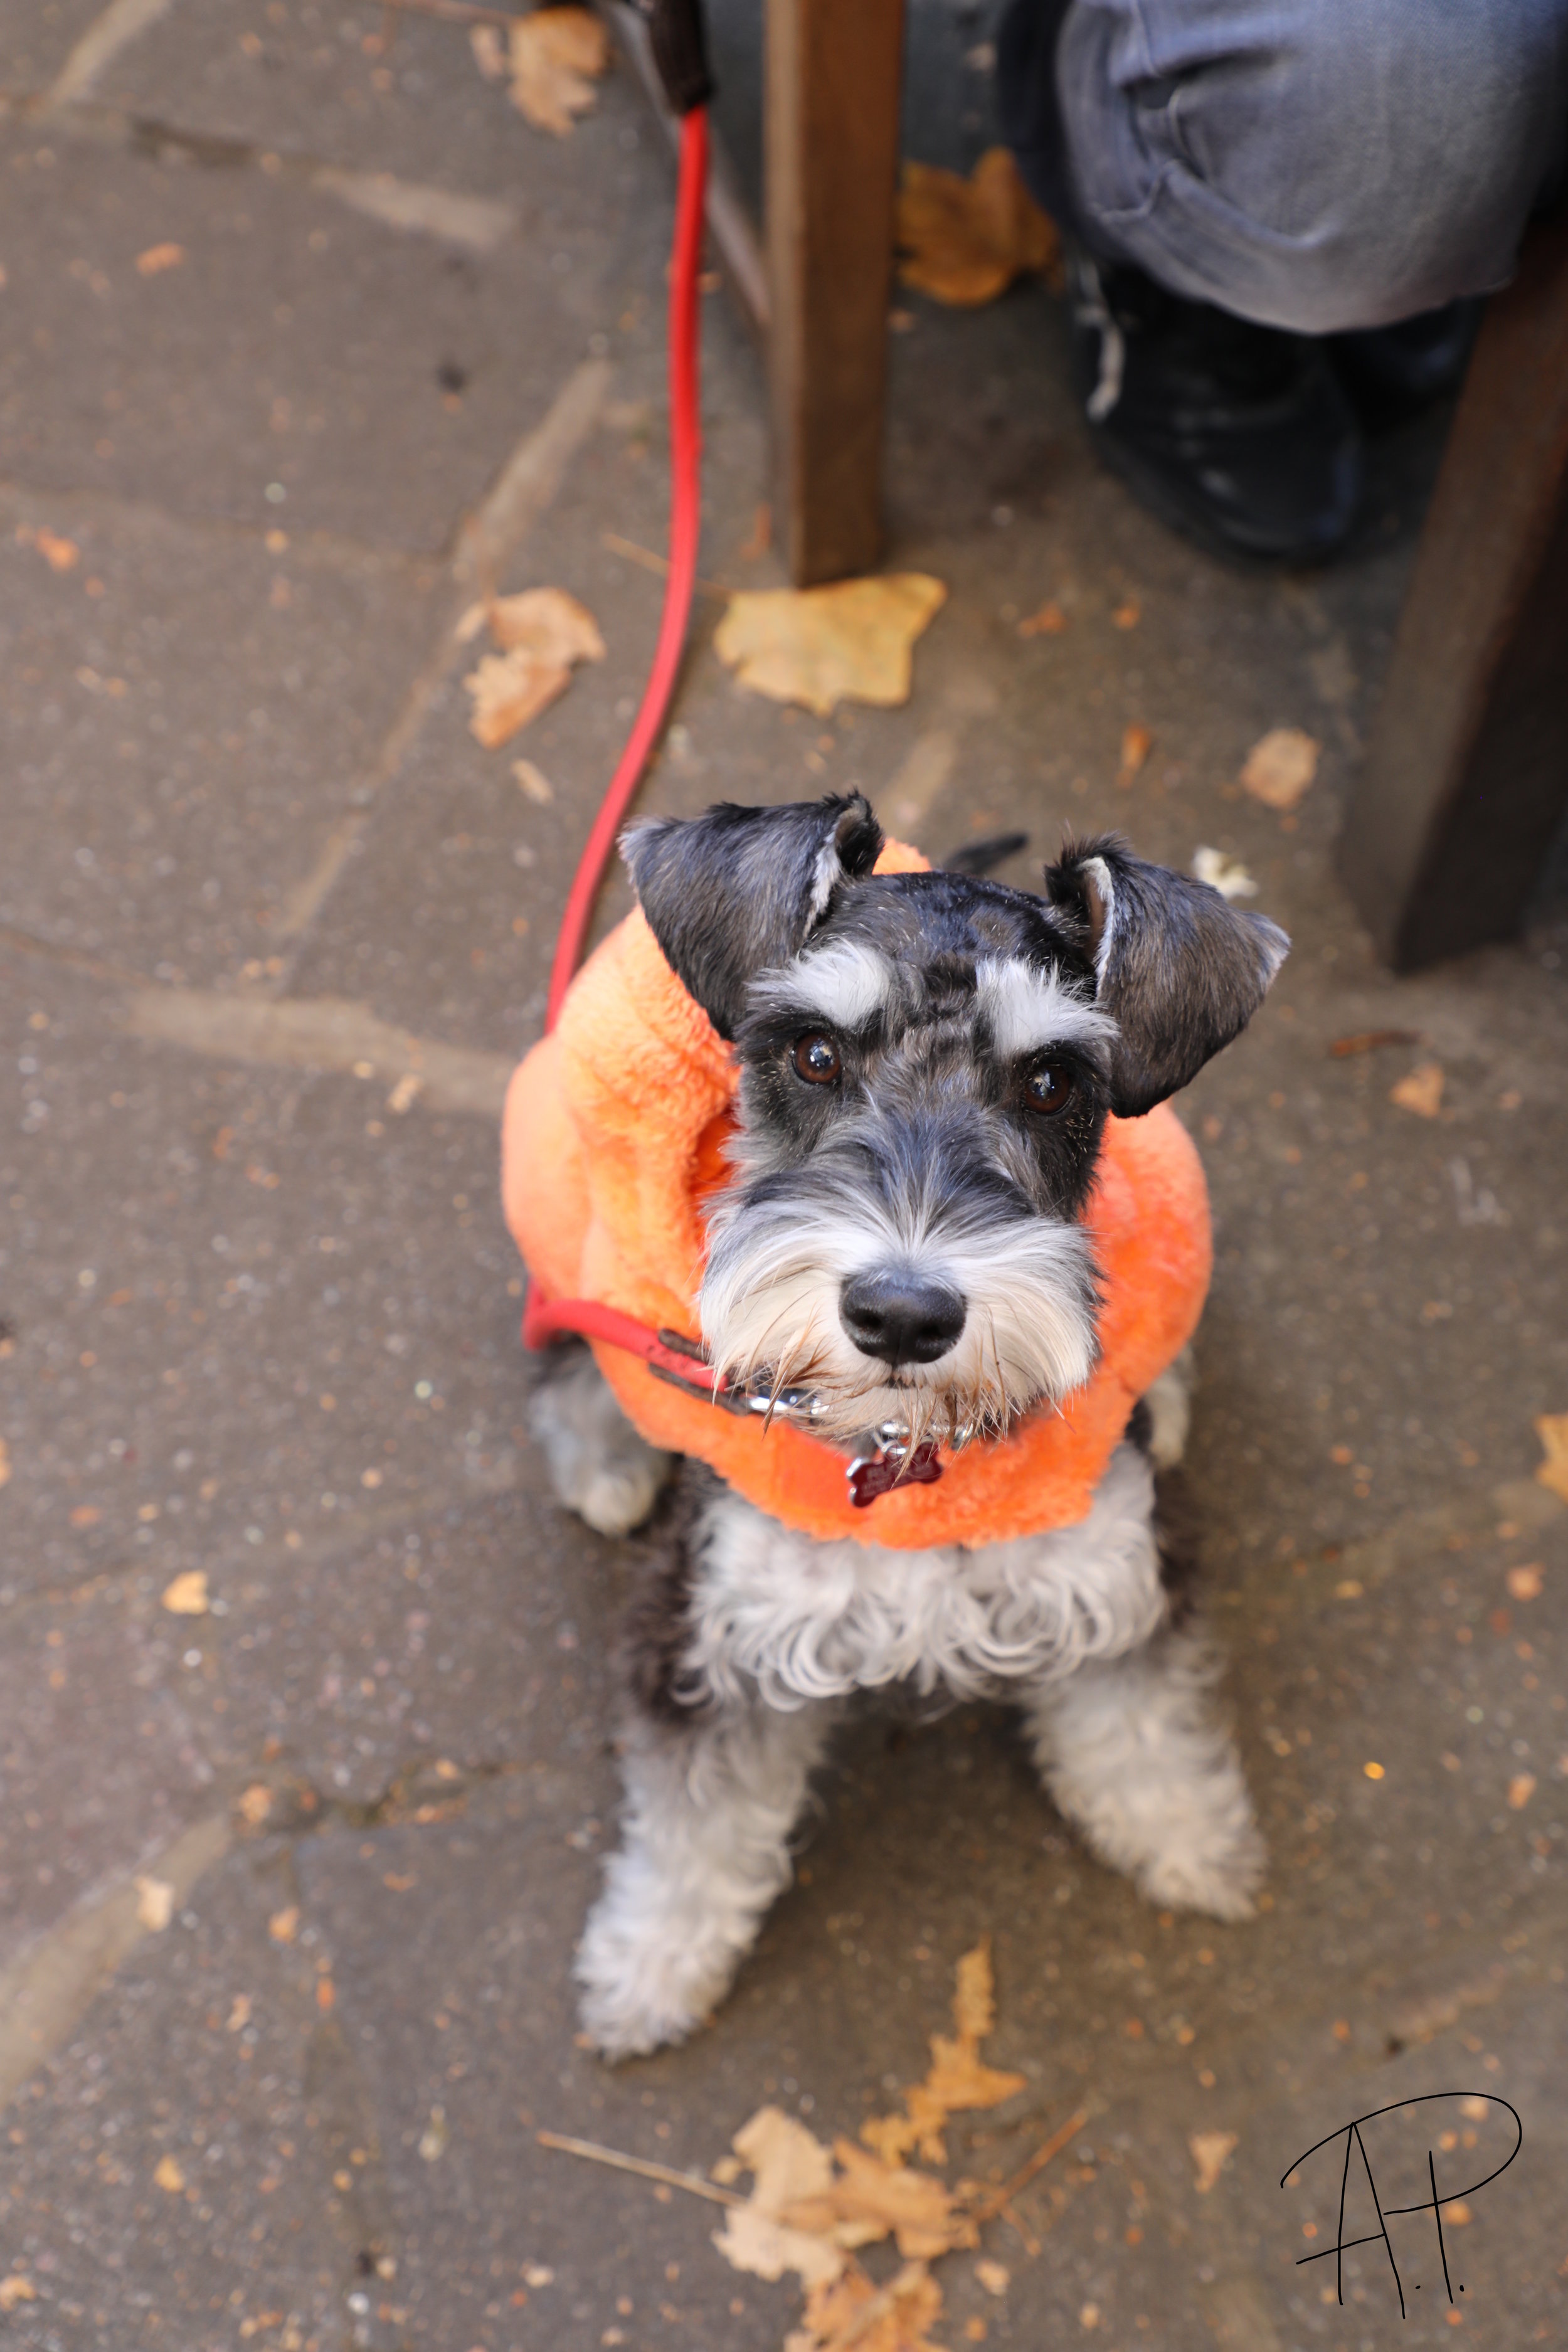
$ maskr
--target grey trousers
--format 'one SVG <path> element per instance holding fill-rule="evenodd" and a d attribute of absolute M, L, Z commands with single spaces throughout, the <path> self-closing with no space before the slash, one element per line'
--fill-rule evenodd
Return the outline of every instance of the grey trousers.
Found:
<path fill-rule="evenodd" d="M 1558 192 L 1568 154 L 1568 0 L 1012 0 L 999 39 L 998 96 L 1005 133 L 1037 195 L 1104 258 L 1133 262 L 1171 291 L 1269 324 L 1312 335 L 1394 322 L 1506 282 L 1529 215 Z"/>

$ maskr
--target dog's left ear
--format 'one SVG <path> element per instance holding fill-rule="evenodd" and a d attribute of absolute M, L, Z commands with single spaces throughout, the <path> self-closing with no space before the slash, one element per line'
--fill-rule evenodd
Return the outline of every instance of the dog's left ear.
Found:
<path fill-rule="evenodd" d="M 747 985 L 758 971 L 787 961 L 797 953 L 843 887 L 870 872 L 883 845 L 883 835 L 865 798 L 858 793 L 771 808 L 720 803 L 694 820 L 650 820 L 628 829 L 620 844 L 641 908 L 669 964 L 722 1037 L 731 1038 L 743 1014 Z"/>
<path fill-rule="evenodd" d="M 1239 1034 L 1261 1003 L 1290 946 L 1287 934 L 1262 916 L 1237 911 L 1212 886 L 1135 858 L 1119 836 L 1108 835 L 1079 844 L 1068 843 L 1045 877 L 1047 898 L 1093 960 L 1097 979 L 1096 1001 L 1116 1018 L 1121 1034 L 1112 1057 L 1111 1108 L 1121 1117 L 1141 1116 L 1188 1083 L 1207 1060 Z"/>

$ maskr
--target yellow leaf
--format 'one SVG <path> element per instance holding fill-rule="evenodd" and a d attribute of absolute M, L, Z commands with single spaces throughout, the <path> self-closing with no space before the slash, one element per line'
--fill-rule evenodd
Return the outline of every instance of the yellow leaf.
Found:
<path fill-rule="evenodd" d="M 898 203 L 896 236 L 901 280 L 948 305 L 974 307 L 995 299 L 1020 273 L 1048 271 L 1058 262 L 1060 246 L 1056 226 L 1029 195 L 1009 151 L 999 146 L 984 152 L 968 181 L 953 173 L 913 162 L 904 163 Z"/>
<path fill-rule="evenodd" d="M 167 1611 L 177 1615 L 197 1616 L 207 1613 L 209 1607 L 206 1572 L 199 1570 L 188 1570 L 175 1577 L 163 1591 L 162 1605 Z"/>
<path fill-rule="evenodd" d="M 1439 1115 L 1446 1075 L 1437 1063 L 1427 1063 L 1417 1066 L 1390 1090 L 1389 1099 L 1394 1104 L 1426 1118 L 1433 1118 Z"/>
<path fill-rule="evenodd" d="M 179 2194 L 184 2189 L 185 2182 L 182 2168 L 173 2155 L 165 2154 L 159 2161 L 154 2170 L 153 2177 L 156 2185 L 170 2194 Z"/>
<path fill-rule="evenodd" d="M 841 2279 L 816 2287 L 808 2297 L 803 2328 L 793 2331 L 785 2340 L 784 2352 L 940 2352 L 926 2332 L 942 2314 L 942 2292 L 922 2262 L 911 2262 L 886 2286 L 879 2288 L 857 2267 L 847 2268 Z"/>
<path fill-rule="evenodd" d="M 593 616 L 578 601 L 558 589 L 538 589 L 499 600 L 487 609 L 490 626 L 503 651 L 484 657 L 464 683 L 474 702 L 469 730 L 485 748 L 499 748 L 563 691 L 577 661 L 603 659 L 605 646 Z"/>
<path fill-rule="evenodd" d="M 714 2244 L 733 2268 L 773 2281 L 794 2269 L 808 2287 L 836 2279 L 844 2267 L 844 2253 L 824 2235 L 783 2222 L 784 2209 L 827 2193 L 833 2179 L 831 2154 L 805 2126 L 771 2105 L 754 2114 L 732 2137 L 734 2155 L 754 2176 L 752 2191 L 745 2205 L 730 2208 L 723 2230 L 714 2235 Z"/>
<path fill-rule="evenodd" d="M 184 248 L 177 243 L 166 242 L 149 247 L 137 256 L 135 265 L 138 273 L 146 278 L 180 266 L 185 258 Z"/>
<path fill-rule="evenodd" d="M 572 131 L 574 118 L 591 109 L 595 102 L 594 81 L 605 72 L 608 62 L 608 35 L 598 18 L 586 7 L 541 6 L 510 26 L 510 49 L 512 101 L 530 121 L 562 137 Z"/>
<path fill-rule="evenodd" d="M 139 1875 L 132 1881 L 137 1895 L 137 1914 L 141 1926 L 157 1934 L 166 1929 L 172 1918 L 175 1889 L 172 1884 L 149 1875 Z"/>
<path fill-rule="evenodd" d="M 977 2042 L 992 2031 L 995 2014 L 989 1936 L 958 1962 L 953 2006 L 956 2040 L 937 2035 L 931 2037 L 931 2064 L 924 2082 L 904 2092 L 905 2115 L 869 2119 L 861 2126 L 860 2138 L 889 2164 L 899 2164 L 912 2149 L 932 2163 L 945 2161 L 943 2128 L 952 2111 L 994 2106 L 1025 2087 L 1025 2077 L 988 2068 L 978 2060 Z"/>
<path fill-rule="evenodd" d="M 1206 2194 L 1212 2189 L 1237 2142 L 1237 2134 L 1223 2132 L 1207 2132 L 1190 2135 L 1188 2143 L 1196 2171 L 1195 2187 L 1198 2194 Z"/>
<path fill-rule="evenodd" d="M 924 573 L 906 573 L 848 581 L 816 589 L 740 593 L 731 597 L 715 636 L 715 647 L 723 662 L 737 669 L 741 684 L 777 700 L 800 703 L 825 718 L 845 698 L 886 707 L 905 703 L 910 689 L 913 644 L 947 597 L 944 583 Z"/>
<path fill-rule="evenodd" d="M 842 2171 L 823 2194 L 805 2197 L 785 2206 L 782 2218 L 788 2226 L 822 2233 L 842 2247 L 854 2248 L 893 2235 L 905 2258 L 931 2258 L 977 2242 L 974 2225 L 968 2216 L 955 2210 L 951 2190 L 929 2174 L 889 2165 L 846 2139 L 835 2143 L 834 2154 Z"/>
<path fill-rule="evenodd" d="M 960 1958 L 956 1967 L 952 2012 L 955 2030 L 961 2041 L 973 2045 L 989 2035 L 994 2028 L 994 1986 L 990 1957 L 991 1943 L 988 1934 L 970 1951 Z"/>
<path fill-rule="evenodd" d="M 1268 807 L 1284 813 L 1295 809 L 1314 780 L 1321 745 L 1300 729 L 1284 728 L 1270 730 L 1251 750 L 1242 770 L 1239 782 L 1249 793 Z"/>
<path fill-rule="evenodd" d="M 1534 1428 L 1544 1450 L 1545 1459 L 1537 1466 L 1536 1480 L 1568 1503 L 1568 1413 L 1539 1416 L 1535 1419 Z"/>

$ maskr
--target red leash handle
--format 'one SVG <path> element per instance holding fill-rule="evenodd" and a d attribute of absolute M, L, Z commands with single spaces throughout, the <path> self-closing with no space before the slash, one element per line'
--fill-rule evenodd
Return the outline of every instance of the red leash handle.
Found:
<path fill-rule="evenodd" d="M 703 235 L 708 147 L 708 110 L 699 105 L 682 118 L 668 317 L 671 490 L 668 571 L 658 640 L 642 703 L 574 878 L 559 932 L 547 999 L 545 1031 L 552 1030 L 578 963 L 595 899 L 617 833 L 664 723 L 684 647 L 696 572 L 700 524 L 699 366 L 700 315 L 699 277 Z"/>
<path fill-rule="evenodd" d="M 708 140 L 707 107 L 698 104 L 682 118 L 668 316 L 671 489 L 668 570 L 658 638 L 642 703 L 574 877 L 558 936 L 547 997 L 545 1029 L 552 1031 L 578 963 L 599 886 L 619 829 L 664 724 L 684 648 L 695 581 L 700 527 L 700 314 L 699 278 L 704 227 Z M 712 1372 L 665 1346 L 656 1332 L 613 1308 L 584 1300 L 549 1301 L 531 1284 L 522 1318 L 522 1344 L 532 1349 L 571 1331 L 641 1355 L 653 1369 L 712 1395 Z"/>

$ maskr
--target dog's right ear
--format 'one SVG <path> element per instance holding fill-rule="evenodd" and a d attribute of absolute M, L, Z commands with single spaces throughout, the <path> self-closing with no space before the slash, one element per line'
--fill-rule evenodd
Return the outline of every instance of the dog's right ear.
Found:
<path fill-rule="evenodd" d="M 856 793 L 777 807 L 746 807 L 721 803 L 694 820 L 648 820 L 627 830 L 620 845 L 642 909 L 668 963 L 722 1037 L 731 1038 L 743 1014 L 748 983 L 758 971 L 790 961 L 805 944 L 842 888 L 870 872 L 882 848 L 883 835 L 864 796 Z"/>

